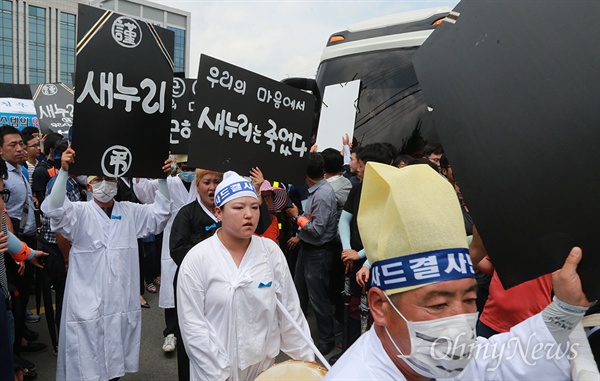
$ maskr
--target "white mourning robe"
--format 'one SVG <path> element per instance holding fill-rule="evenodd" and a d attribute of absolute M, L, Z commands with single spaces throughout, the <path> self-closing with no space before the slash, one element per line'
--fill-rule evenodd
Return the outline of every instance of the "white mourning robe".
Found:
<path fill-rule="evenodd" d="M 191 380 L 253 380 L 262 371 L 270 366 L 281 350 L 294 359 L 312 361 L 314 356 L 309 346 L 286 318 L 277 310 L 276 298 L 283 304 L 308 337 L 310 337 L 309 327 L 300 307 L 298 296 L 284 256 L 278 246 L 269 239 L 254 236 L 238 268 L 230 254 L 215 234 L 190 250 L 179 269 L 177 292 L 179 325 L 190 362 Z"/>
<path fill-rule="evenodd" d="M 161 285 L 159 289 L 159 308 L 175 308 L 174 293 L 173 283 L 177 266 L 170 256 L 169 241 L 170 243 L 170 234 L 174 220 L 179 210 L 184 206 L 195 200 L 197 196 L 196 182 L 192 182 L 189 191 L 184 185 L 182 180 L 177 176 L 170 176 L 166 178 L 172 204 L 171 215 L 164 229 L 161 251 Z M 134 183 L 134 191 L 139 200 L 143 203 L 153 203 L 157 188 L 157 180 L 152 180 L 140 179 L 139 183 Z"/>
<path fill-rule="evenodd" d="M 52 231 L 60 233 L 72 243 L 70 254 L 60 329 L 56 380 L 96 380 L 103 381 L 122 376 L 127 372 L 138 372 L 141 328 L 141 316 L 139 296 L 139 266 L 137 238 L 161 231 L 166 224 L 170 211 L 170 202 L 162 194 L 156 197 L 156 203 L 145 205 L 126 202 L 114 202 L 111 219 L 94 201 L 84 202 L 70 202 L 66 197 L 62 207 L 51 211 L 47 210 L 49 198 L 42 205 L 42 210 L 50 219 Z"/>
<path fill-rule="evenodd" d="M 463 372 L 454 378 L 437 380 L 474 381 L 495 380 L 500 381 L 545 380 L 570 380 L 570 365 L 566 355 L 548 359 L 546 353 L 554 354 L 557 344 L 547 328 L 540 313 L 528 319 L 514 327 L 509 332 L 492 336 L 489 340 L 478 336 L 477 343 L 481 348 L 474 356 Z M 389 357 L 376 334 L 373 328 L 357 340 L 336 363 L 323 380 L 363 381 L 368 380 L 376 381 L 393 380 L 405 381 L 406 379 Z M 540 351 L 545 345 L 554 345 L 552 350 L 544 349 Z M 519 340 L 520 348 L 516 345 Z"/>

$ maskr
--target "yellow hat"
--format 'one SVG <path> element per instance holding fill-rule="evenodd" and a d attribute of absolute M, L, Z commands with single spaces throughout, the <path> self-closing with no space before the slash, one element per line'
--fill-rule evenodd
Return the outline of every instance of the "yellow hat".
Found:
<path fill-rule="evenodd" d="M 475 277 L 470 258 L 462 213 L 456 193 L 450 183 L 427 165 L 412 165 L 400 169 L 392 166 L 378 163 L 368 162 L 366 166 L 357 221 L 361 237 L 368 259 L 372 266 L 372 284 L 385 291 L 389 295 L 410 290 L 441 281 Z"/>

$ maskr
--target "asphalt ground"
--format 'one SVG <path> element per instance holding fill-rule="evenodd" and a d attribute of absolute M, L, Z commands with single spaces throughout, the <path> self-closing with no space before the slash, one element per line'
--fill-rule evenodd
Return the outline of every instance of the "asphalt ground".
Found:
<path fill-rule="evenodd" d="M 162 351 L 163 337 L 162 332 L 165 325 L 164 310 L 158 307 L 158 293 L 154 294 L 146 292 L 144 296 L 152 308 L 142 308 L 142 328 L 139 373 L 127 374 L 120 379 L 124 381 L 164 381 L 177 380 L 177 367 L 176 352 L 166 353 Z M 45 381 L 55 380 L 56 364 L 57 357 L 53 352 L 49 333 L 42 307 L 41 314 L 42 319 L 36 323 L 27 323 L 29 329 L 39 332 L 40 336 L 37 342 L 48 344 L 48 350 L 40 353 L 22 353 L 22 357 L 36 364 L 38 376 L 36 380 Z M 309 309 L 308 320 L 313 338 L 316 342 L 316 328 L 314 316 Z M 35 297 L 30 297 L 29 309 L 36 314 L 35 305 Z M 337 345 L 333 351 L 325 356 L 328 359 L 335 354 L 341 352 Z M 290 359 L 282 353 L 277 357 L 276 363 Z M 341 343 L 341 334 L 335 337 Z"/>

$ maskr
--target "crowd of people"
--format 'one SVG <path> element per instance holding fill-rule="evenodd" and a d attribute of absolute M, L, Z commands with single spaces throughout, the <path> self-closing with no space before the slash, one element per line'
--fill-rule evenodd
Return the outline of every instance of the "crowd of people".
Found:
<path fill-rule="evenodd" d="M 28 312 L 29 295 L 36 287 L 49 298 L 51 288 L 55 293 L 56 311 L 44 300 L 53 349 L 57 355 L 57 380 L 116 380 L 139 369 L 142 308 L 150 308 L 143 294 L 159 292 L 159 308 L 164 308 L 163 352 L 177 352 L 178 380 L 251 380 L 273 364 L 280 351 L 297 360 L 314 361 L 316 351 L 325 356 L 340 345 L 341 353 L 328 359 L 334 366 L 325 378 L 335 380 L 415 380 L 438 378 L 487 379 L 487 368 L 497 366 L 496 379 L 531 374 L 547 379 L 569 379 L 569 362 L 552 359 L 529 368 L 526 360 L 496 364 L 468 353 L 450 354 L 426 338 L 447 338 L 460 346 L 506 343 L 512 337 L 538 332 L 537 343 L 563 344 L 589 306 L 575 272 L 582 252 L 575 248 L 559 272 L 504 290 L 479 234 L 442 145 L 426 145 L 421 152 L 408 155 L 388 143 L 374 143 L 360 147 L 343 137 L 340 149 L 328 148 L 319 153 L 315 146 L 308 155 L 304 184 L 285 184 L 269 177 L 269 168 L 248 167 L 248 173 L 222 172 L 188 166 L 185 154 L 164 161 L 165 179 L 113 178 L 97 174 L 79 177 L 69 173 L 69 166 L 76 161 L 76 153 L 60 134 L 41 136 L 36 128 L 0 127 L 0 207 L 3 216 L 0 237 L 0 285 L 5 303 L 0 303 L 0 380 L 36 379 L 36 366 L 21 355 L 49 349 L 26 324 L 41 318 Z M 309 307 L 316 319 L 315 344 L 306 319 Z"/>

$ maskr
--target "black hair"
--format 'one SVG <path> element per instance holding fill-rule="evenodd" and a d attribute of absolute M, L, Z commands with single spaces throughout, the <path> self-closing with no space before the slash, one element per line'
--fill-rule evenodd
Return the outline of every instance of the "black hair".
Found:
<path fill-rule="evenodd" d="M 382 143 L 390 150 L 391 157 L 394 158 L 398 155 L 398 151 L 396 147 L 391 143 L 387 142 Z M 391 164 L 391 161 L 390 162 Z"/>
<path fill-rule="evenodd" d="M 39 136 L 39 129 L 35 127 L 29 126 L 24 128 L 21 131 L 22 136 L 30 135 Z"/>
<path fill-rule="evenodd" d="M 336 174 L 342 171 L 344 162 L 344 159 L 340 152 L 332 148 L 328 148 L 321 152 L 324 162 L 324 172 L 328 174 Z"/>
<path fill-rule="evenodd" d="M 53 147 L 54 153 L 56 155 L 62 155 L 62 154 L 68 147 L 68 139 L 63 137 L 55 143 Z"/>
<path fill-rule="evenodd" d="M 308 156 L 308 164 L 306 174 L 310 179 L 316 180 L 321 179 L 324 175 L 324 161 L 323 157 L 320 153 L 314 152 L 310 152 Z"/>
<path fill-rule="evenodd" d="M 393 166 L 397 166 L 396 167 L 402 162 L 406 163 L 407 165 L 413 161 L 414 159 L 412 156 L 404 154 L 401 154 L 396 157 L 394 161 Z"/>
<path fill-rule="evenodd" d="M 416 158 L 418 159 L 413 159 L 408 165 L 426 164 L 427 165 L 434 170 L 439 173 L 439 171 L 437 165 L 434 163 L 433 163 L 427 159 L 423 158 Z"/>
<path fill-rule="evenodd" d="M 44 149 L 44 154 L 48 155 L 50 151 L 50 149 L 54 148 L 56 143 L 60 141 L 63 137 L 60 133 L 56 133 L 54 132 L 47 135 L 44 141 L 43 147 Z"/>
<path fill-rule="evenodd" d="M 22 133 L 23 142 L 27 145 L 29 141 L 30 141 L 39 135 L 29 134 L 24 134 Z"/>
<path fill-rule="evenodd" d="M 390 165 L 392 162 L 394 157 L 392 153 L 387 145 L 383 143 L 374 143 L 364 146 L 357 154 L 357 158 L 365 163 L 370 161 L 377 162 Z"/>
<path fill-rule="evenodd" d="M 435 155 L 444 154 L 444 150 L 442 145 L 439 143 L 436 144 L 427 144 L 424 149 L 423 151 L 423 155 L 424 157 L 428 157 L 432 154 L 437 154 Z"/>
<path fill-rule="evenodd" d="M 356 153 L 354 154 L 358 155 L 358 153 L 364 148 L 361 146 L 353 146 L 351 150 L 351 153 Z"/>
<path fill-rule="evenodd" d="M 449 161 L 446 155 L 444 153 L 440 159 L 440 168 L 447 169 L 450 167 Z"/>
<path fill-rule="evenodd" d="M 0 146 L 4 144 L 4 137 L 7 135 L 16 134 L 21 135 L 20 131 L 16 128 L 12 126 L 8 125 L 3 125 L 0 129 Z"/>

